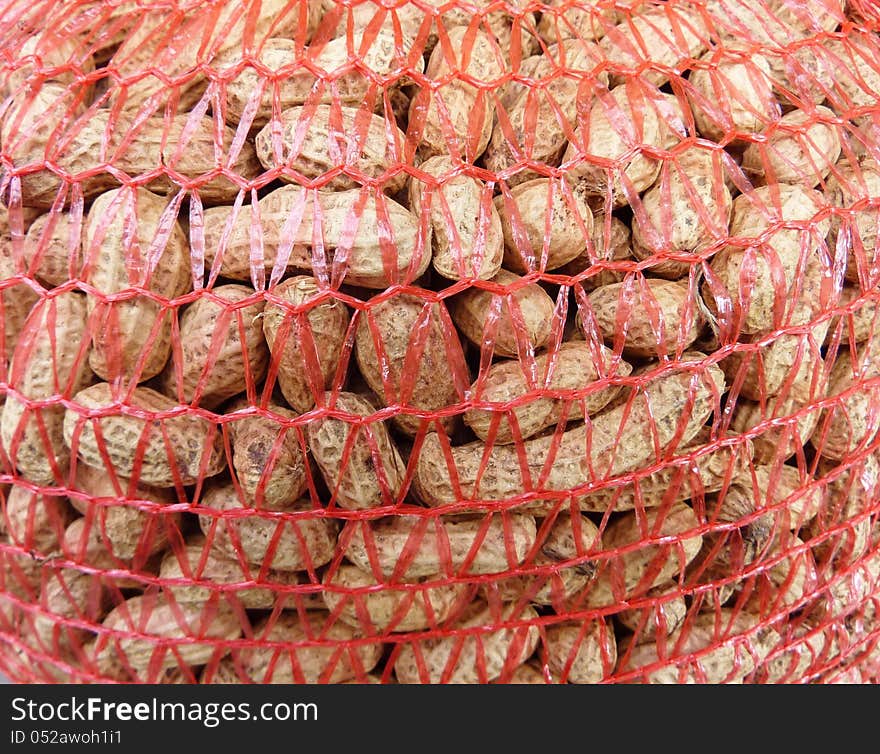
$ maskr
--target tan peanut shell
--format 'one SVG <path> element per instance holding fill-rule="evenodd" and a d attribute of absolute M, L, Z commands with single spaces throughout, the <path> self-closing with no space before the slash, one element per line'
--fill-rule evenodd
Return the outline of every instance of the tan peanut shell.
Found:
<path fill-rule="evenodd" d="M 618 673 L 635 672 L 635 681 L 656 684 L 702 683 L 740 683 L 759 665 L 770 649 L 765 637 L 768 631 L 756 630 L 760 620 L 754 615 L 731 608 L 721 608 L 717 614 L 713 611 L 696 615 L 692 621 L 687 620 L 679 630 L 655 643 L 645 643 L 632 647 L 630 651 L 621 654 Z"/>
<path fill-rule="evenodd" d="M 152 561 L 145 563 L 137 563 L 131 559 L 123 559 L 116 556 L 113 551 L 113 546 L 99 520 L 87 512 L 84 516 L 73 520 L 65 530 L 60 552 L 64 558 L 78 565 L 84 566 L 83 573 L 94 569 L 101 571 L 114 571 L 113 577 L 105 579 L 105 586 L 111 591 L 114 598 L 119 598 L 119 590 L 127 589 L 142 591 L 147 587 L 143 576 L 154 577 L 157 564 Z"/>
<path fill-rule="evenodd" d="M 53 212 L 38 216 L 27 230 L 23 247 L 23 253 L 28 273 L 48 287 L 54 287 L 84 276 L 82 249 L 83 218 L 67 212 Z"/>
<path fill-rule="evenodd" d="M 308 500 L 292 501 L 270 505 L 266 502 L 259 508 L 250 509 L 242 503 L 234 486 L 230 484 L 216 484 L 207 489 L 202 502 L 202 507 L 217 513 L 199 515 L 199 524 L 208 541 L 217 551 L 231 558 L 242 558 L 249 563 L 281 571 L 294 571 L 311 570 L 329 562 L 333 556 L 336 543 L 337 523 L 328 517 L 321 517 Z M 231 515 L 246 509 L 247 515 Z"/>
<path fill-rule="evenodd" d="M 266 171 L 284 167 L 309 179 L 318 179 L 331 172 L 336 174 L 320 185 L 323 190 L 342 190 L 358 188 L 365 183 L 364 179 L 381 181 L 378 187 L 390 194 L 396 194 L 405 184 L 407 177 L 405 172 L 390 173 L 394 164 L 401 162 L 405 136 L 395 125 L 379 115 L 367 113 L 353 107 L 336 107 L 325 103 L 313 107 L 294 107 L 283 111 L 279 119 L 270 121 L 255 137 L 256 153 Z M 303 181 L 284 171 L 279 177 L 286 182 L 295 183 Z"/>
<path fill-rule="evenodd" d="M 438 436 L 428 434 L 421 448 L 414 478 L 414 488 L 425 503 L 433 506 L 472 500 L 508 500 L 531 490 L 556 493 L 549 496 L 557 501 L 564 499 L 558 493 L 571 490 L 564 497 L 578 499 L 581 495 L 577 488 L 590 482 L 635 470 L 654 461 L 657 452 L 676 438 L 678 443 L 686 444 L 697 435 L 706 419 L 711 415 L 724 388 L 723 375 L 713 364 L 694 371 L 672 372 L 649 382 L 643 392 L 594 418 L 589 427 L 583 426 L 568 430 L 560 438 L 544 437 L 525 441 L 521 448 L 497 445 L 490 450 L 481 442 L 451 448 L 449 464 Z M 683 356 L 683 365 L 703 358 L 701 354 L 689 352 Z M 519 456 L 521 450 L 527 465 L 523 470 Z"/>
<path fill-rule="evenodd" d="M 810 405 L 807 399 L 787 398 L 770 398 L 763 403 L 740 398 L 736 402 L 730 425 L 733 432 L 753 434 L 754 458 L 756 463 L 771 464 L 775 461 L 782 461 L 796 454 L 809 440 L 817 428 L 821 409 Z"/>
<path fill-rule="evenodd" d="M 633 369 L 626 361 L 614 358 L 610 350 L 600 345 L 596 347 L 584 341 L 572 341 L 561 344 L 556 351 L 548 351 L 536 357 L 537 379 L 533 383 L 527 374 L 527 367 L 517 360 L 495 362 L 470 388 L 473 400 L 491 404 L 503 404 L 514 401 L 520 404 L 512 409 L 519 435 L 514 432 L 513 421 L 508 413 L 486 409 L 470 409 L 464 415 L 464 421 L 481 440 L 487 441 L 495 423 L 493 439 L 498 444 L 514 444 L 517 436 L 526 439 L 558 423 L 563 416 L 570 422 L 597 414 L 620 393 L 621 387 L 612 383 L 590 390 L 592 384 L 608 376 L 627 377 Z M 530 397 L 524 401 L 518 399 L 545 386 L 550 395 Z M 558 392 L 562 397 L 551 395 Z"/>
<path fill-rule="evenodd" d="M 544 685 L 549 684 L 542 671 L 536 664 L 530 662 L 519 666 L 510 674 L 508 678 L 501 677 L 493 683 L 513 685 L 535 685 L 539 684 Z"/>
<path fill-rule="evenodd" d="M 437 154 L 420 164 L 418 168 L 436 182 L 421 181 L 413 175 L 409 185 L 409 205 L 412 212 L 419 217 L 428 210 L 432 232 L 433 267 L 442 276 L 451 280 L 472 278 L 490 279 L 501 269 L 504 245 L 501 220 L 489 187 L 476 177 L 456 172 L 457 166 L 451 157 Z"/>
<path fill-rule="evenodd" d="M 336 570 L 329 570 L 325 576 L 322 595 L 328 609 L 342 621 L 366 635 L 423 630 L 437 627 L 443 624 L 455 613 L 467 605 L 471 586 L 465 582 L 447 583 L 438 575 L 417 580 L 414 584 L 393 586 L 377 581 L 372 574 L 355 566 L 343 564 Z M 381 585 L 381 589 L 370 591 L 366 590 Z"/>
<path fill-rule="evenodd" d="M 625 354 L 647 358 L 675 354 L 688 348 L 698 337 L 702 323 L 702 316 L 696 302 L 697 294 L 686 281 L 671 281 L 649 278 L 630 278 L 621 283 L 615 283 L 595 289 L 588 295 L 592 311 L 584 314 L 585 330 L 590 331 L 594 322 L 608 344 L 616 347 L 621 342 Z M 587 325 L 588 317 L 593 321 Z"/>
<path fill-rule="evenodd" d="M 51 655 L 58 655 L 84 643 L 92 633 L 80 627 L 71 625 L 69 621 L 74 620 L 92 624 L 101 622 L 110 607 L 110 598 L 103 579 L 98 576 L 68 568 L 52 569 L 43 582 L 40 598 L 40 607 L 49 614 L 35 614 L 33 620 L 33 633 L 27 638 L 32 646 Z"/>
<path fill-rule="evenodd" d="M 839 316 L 832 317 L 826 336 L 825 345 L 831 345 L 839 335 L 841 345 L 851 342 L 858 344 L 862 344 L 871 339 L 880 326 L 880 309 L 878 305 L 877 289 L 873 289 L 863 292 L 859 285 L 848 284 L 843 287 L 840 292 L 839 306 L 846 311 Z"/>
<path fill-rule="evenodd" d="M 520 74 L 539 83 L 533 87 L 514 81 L 508 83 L 484 158 L 488 169 L 496 173 L 506 172 L 525 157 L 534 163 L 557 167 L 577 125 L 577 105 L 579 96 L 588 95 L 594 86 L 607 87 L 608 73 L 602 66 L 602 56 L 598 48 L 588 41 L 568 40 L 552 45 L 544 53 L 522 60 Z M 506 180 L 509 186 L 540 177 L 537 172 L 528 168 L 521 168 Z"/>
<path fill-rule="evenodd" d="M 496 515 L 453 520 L 400 515 L 369 522 L 351 522 L 352 533 L 345 550 L 346 557 L 361 570 L 372 574 L 379 580 L 395 579 L 410 580 L 450 573 L 487 574 L 507 571 L 522 563 L 535 542 L 536 536 L 535 520 L 529 516 L 514 514 L 508 516 Z"/>
<path fill-rule="evenodd" d="M 555 679 L 562 683 L 585 684 L 597 684 L 612 672 L 617 661 L 617 647 L 613 632 L 609 628 L 604 619 L 600 617 L 591 621 L 558 623 L 547 627 L 544 639 L 544 647 L 547 653 L 547 663 Z"/>
<path fill-rule="evenodd" d="M 594 212 L 593 230 L 588 243 L 579 255 L 558 270 L 560 274 L 571 276 L 579 275 L 587 270 L 591 272 L 581 280 L 582 287 L 588 292 L 598 287 L 623 280 L 626 274 L 612 268 L 593 266 L 606 262 L 621 262 L 633 259 L 630 227 L 614 215 L 607 215 L 603 212 Z"/>
<path fill-rule="evenodd" d="M 8 380 L 9 365 L 28 316 L 39 297 L 26 281 L 22 281 L 17 284 L 11 283 L 0 292 L 0 341 L 2 352 L 0 356 L 0 373 Z M 0 273 L 0 278 L 7 281 L 16 274 L 12 257 L 6 253 L 6 239 L 0 236 Z"/>
<path fill-rule="evenodd" d="M 549 44 L 564 39 L 585 40 L 600 39 L 613 24 L 616 17 L 616 9 L 610 6 L 606 7 L 595 0 L 589 0 L 578 5 L 568 5 L 561 0 L 550 0 L 548 7 L 542 14 L 537 29 L 540 37 Z"/>
<path fill-rule="evenodd" d="M 90 365 L 98 376 L 109 381 L 119 378 L 141 382 L 159 374 L 167 362 L 171 349 L 173 310 L 140 293 L 121 300 L 108 301 L 103 297 L 140 287 L 162 298 L 172 299 L 188 291 L 192 284 L 187 238 L 176 219 L 166 217 L 168 201 L 144 189 L 121 188 L 104 193 L 92 203 L 84 233 L 84 254 L 90 265 L 88 283 L 95 289 L 88 296 L 92 341 Z"/>
<path fill-rule="evenodd" d="M 325 401 L 330 410 L 343 413 L 341 417 L 328 416 L 316 419 L 308 424 L 307 435 L 312 456 L 323 476 L 331 496 L 329 500 L 345 510 L 360 510 L 393 505 L 400 502 L 406 467 L 384 422 L 375 420 L 361 423 L 361 419 L 373 416 L 376 410 L 367 400 L 353 393 L 340 392 L 335 394 L 327 394 Z"/>
<path fill-rule="evenodd" d="M 826 493 L 822 486 L 812 484 L 813 479 L 795 467 L 774 463 L 765 465 L 758 465 L 737 475 L 735 480 L 736 484 L 750 493 L 756 499 L 758 508 L 766 508 L 769 515 L 779 522 L 779 526 L 792 530 L 797 530 L 807 525 L 825 506 Z"/>
<path fill-rule="evenodd" d="M 703 16 L 698 9 L 682 4 L 654 8 L 628 15 L 615 26 L 608 30 L 598 45 L 611 66 L 612 80 L 619 82 L 638 75 L 653 84 L 659 86 L 667 82 L 668 78 L 665 68 L 676 69 L 681 63 L 699 56 L 706 50 L 711 38 Z"/>
<path fill-rule="evenodd" d="M 703 285 L 703 298 L 711 310 L 732 310 L 733 326 L 742 334 L 759 334 L 778 326 L 793 301 L 796 286 L 810 275 L 796 275 L 804 246 L 808 262 L 818 265 L 813 259 L 831 229 L 829 219 L 817 219 L 826 202 L 818 192 L 799 186 L 779 184 L 757 188 L 736 198 L 733 203 L 730 228 L 730 237 L 744 240 L 732 243 L 713 256 L 710 262 L 713 279 Z M 740 287 L 744 276 L 755 283 Z M 804 230 L 791 226 L 795 223 L 804 223 Z M 813 306 L 818 308 L 822 301 L 816 300 Z M 802 324 L 807 319 L 790 323 Z"/>
<path fill-rule="evenodd" d="M 161 418 L 156 417 L 175 408 L 177 403 L 149 388 L 135 387 L 127 394 L 117 397 L 107 383 L 99 383 L 76 394 L 73 398 L 74 407 L 68 408 L 64 416 L 64 441 L 83 463 L 99 469 L 105 468 L 104 450 L 116 476 L 135 479 L 135 483 L 163 487 L 192 484 L 222 471 L 226 465 L 221 430 L 206 419 L 189 414 L 178 414 Z M 79 412 L 101 409 L 101 418 L 89 419 Z"/>
<path fill-rule="evenodd" d="M 128 81 L 114 92 L 115 106 L 132 111 L 161 108 L 173 92 L 192 105 L 208 84 L 206 75 L 199 66 L 210 63 L 214 57 L 227 51 L 258 50 L 264 41 L 273 36 L 288 36 L 304 46 L 319 22 L 318 4 L 308 3 L 306 24 L 302 24 L 301 5 L 283 0 L 263 0 L 258 6 L 243 9 L 238 2 L 222 2 L 212 13 L 206 14 L 195 8 L 169 16 L 165 11 L 156 9 L 143 14 L 138 25 L 130 31 L 111 58 L 110 64 L 120 77 Z M 184 82 L 176 87 L 168 87 L 167 78 L 182 77 Z"/>
<path fill-rule="evenodd" d="M 577 496 L 576 501 L 580 510 L 603 513 L 607 510 L 621 512 L 641 507 L 654 508 L 673 502 L 682 502 L 721 490 L 733 476 L 747 468 L 752 460 L 752 444 L 748 442 L 706 450 L 711 440 L 709 432 L 701 430 L 695 437 L 680 446 L 678 452 L 682 457 L 692 459 L 686 463 L 668 463 L 652 473 L 641 475 L 634 481 L 618 482 L 604 485 L 595 491 Z M 551 507 L 550 501 L 527 504 L 524 509 L 536 514 Z"/>
<path fill-rule="evenodd" d="M 746 604 L 746 608 L 761 616 L 785 613 L 793 609 L 815 590 L 818 584 L 818 577 L 813 554 L 800 538 L 790 532 L 782 532 L 771 542 L 764 559 L 768 565 L 760 574 Z"/>
<path fill-rule="evenodd" d="M 229 432 L 232 452 L 232 467 L 246 501 L 257 508 L 265 503 L 270 506 L 281 505 L 297 500 L 306 489 L 308 481 L 307 473 L 306 450 L 297 430 L 283 423 L 294 419 L 297 414 L 281 406 L 271 403 L 267 407 L 269 415 L 250 415 L 227 424 Z"/>
<path fill-rule="evenodd" d="M 765 138 L 760 142 L 752 142 L 743 153 L 742 168 L 755 184 L 783 182 L 811 188 L 820 183 L 836 162 L 841 152 L 841 138 L 834 113 L 827 108 L 820 106 L 810 111 L 795 110 L 769 125 L 763 134 Z"/>
<path fill-rule="evenodd" d="M 66 292 L 52 298 L 43 299 L 35 305 L 25 322 L 13 356 L 9 384 L 26 400 L 44 400 L 57 396 L 71 398 L 93 379 L 89 365 L 88 322 L 85 297 L 77 292 Z M 0 419 L 0 441 L 11 461 L 27 480 L 40 484 L 61 483 L 67 472 L 69 454 L 63 435 L 64 407 L 58 403 L 32 408 L 11 393 L 6 396 Z"/>
<path fill-rule="evenodd" d="M 286 400 L 295 411 L 305 412 L 312 408 L 317 397 L 334 384 L 349 324 L 349 313 L 343 302 L 330 296 L 324 295 L 317 281 L 311 276 L 304 275 L 291 277 L 272 288 L 264 310 L 263 330 L 272 358 L 272 369 L 277 368 L 277 383 Z"/>
<path fill-rule="evenodd" d="M 281 111 L 315 101 L 325 104 L 337 102 L 345 106 L 358 107 L 370 99 L 377 110 L 383 107 L 382 91 L 372 77 L 387 80 L 400 65 L 406 63 L 420 74 L 424 68 L 423 57 L 405 53 L 402 58 L 396 51 L 393 29 L 380 29 L 373 38 L 355 27 L 352 48 L 358 54 L 359 66 L 349 68 L 350 50 L 347 35 L 332 39 L 320 46 L 311 46 L 304 55 L 318 71 L 333 75 L 333 85 L 297 62 L 303 52 L 297 42 L 280 36 L 267 39 L 254 57 L 274 75 L 270 79 L 255 68 L 246 65 L 226 86 L 226 119 L 230 124 L 242 122 L 246 111 L 250 112 L 251 102 L 258 87 L 263 87 L 252 117 L 251 129 L 260 129 L 268 123 L 273 114 L 273 102 L 276 88 Z M 242 51 L 232 49 L 218 56 L 214 64 L 220 69 L 239 65 Z M 406 82 L 401 78 L 390 84 L 392 93 Z"/>
<path fill-rule="evenodd" d="M 563 156 L 563 164 L 572 164 L 566 175 L 573 181 L 581 180 L 590 194 L 605 196 L 610 190 L 615 208 L 631 203 L 634 194 L 650 187 L 659 173 L 660 165 L 657 159 L 643 153 L 642 145 L 661 147 L 663 132 L 657 110 L 652 103 L 655 95 L 636 83 L 631 82 L 597 94 L 593 99 L 586 116 L 579 118 L 577 132 L 571 140 Z M 606 168 L 609 161 L 614 164 L 611 169 Z"/>
<path fill-rule="evenodd" d="M 629 608 L 615 614 L 616 621 L 634 633 L 635 643 L 644 643 L 654 640 L 659 636 L 667 636 L 679 629 L 687 614 L 687 604 L 676 586 L 669 587 L 661 585 L 647 592 L 644 598 L 651 603 L 639 608 Z"/>
<path fill-rule="evenodd" d="M 133 484 L 127 479 L 114 476 L 111 471 L 77 462 L 74 479 L 74 494 L 70 494 L 71 505 L 87 518 L 88 522 L 99 534 L 101 540 L 112 555 L 119 560 L 134 560 L 138 565 L 167 547 L 172 533 L 178 531 L 181 525 L 181 513 L 163 513 L 154 506 L 179 502 L 171 490 Z M 140 508 L 142 503 L 153 503 L 151 507 Z"/>
<path fill-rule="evenodd" d="M 472 26 L 459 26 L 448 30 L 443 44 L 438 44 L 430 55 L 425 71 L 426 78 L 436 80 L 452 78 L 435 89 L 424 86 L 412 101 L 409 113 L 409 131 L 418 134 L 419 151 L 426 157 L 441 154 L 460 155 L 468 161 L 474 160 L 484 152 L 491 136 L 495 105 L 489 89 L 503 76 L 505 66 L 503 55 L 496 42 L 482 31 Z M 480 83 L 479 87 L 459 77 L 465 74 Z"/>
<path fill-rule="evenodd" d="M 541 572 L 534 575 L 515 576 L 487 583 L 484 587 L 487 601 L 492 601 L 496 596 L 503 602 L 515 602 L 525 599 L 537 605 L 562 605 L 566 600 L 582 589 L 596 573 L 596 564 L 585 557 L 589 553 L 601 551 L 602 547 L 599 529 L 591 520 L 583 516 L 572 517 L 569 513 L 561 513 L 547 530 L 547 522 L 538 524 L 538 540 L 541 548 L 533 558 L 527 558 L 526 568 L 540 568 Z M 572 566 L 566 564 L 576 560 Z"/>
<path fill-rule="evenodd" d="M 0 531 L 8 537 L 9 544 L 30 552 L 48 555 L 57 549 L 64 536 L 64 531 L 72 516 L 72 512 L 65 498 L 35 493 L 25 487 L 13 485 L 6 494 L 0 517 Z"/>
<path fill-rule="evenodd" d="M 411 280 L 420 276 L 430 263 L 430 239 L 422 230 L 417 218 L 401 205 L 383 195 L 357 190 L 313 193 L 299 186 L 280 187 L 266 195 L 258 202 L 262 260 L 255 254 L 252 236 L 253 207 L 214 207 L 204 212 L 205 267 L 215 266 L 223 277 L 247 281 L 252 279 L 252 265 L 258 276 L 261 269 L 270 271 L 277 266 L 281 271 L 312 270 L 315 262 L 313 255 L 314 233 L 318 233 L 322 240 L 324 253 L 328 254 L 326 271 L 323 265 L 315 272 L 352 285 L 383 289 L 396 281 Z M 320 222 L 317 229 L 314 207 L 316 201 L 320 209 Z"/>
<path fill-rule="evenodd" d="M 247 675 L 258 683 L 284 684 L 297 683 L 324 683 L 333 684 L 355 679 L 362 679 L 379 663 L 383 645 L 379 642 L 350 644 L 362 636 L 357 630 L 321 611 L 311 611 L 303 615 L 289 610 L 269 617 L 254 627 L 254 637 L 267 645 L 250 647 L 241 651 L 241 662 Z"/>
<path fill-rule="evenodd" d="M 523 274 L 531 270 L 556 270 L 577 257 L 582 251 L 593 230 L 593 217 L 583 189 L 577 186 L 572 188 L 564 181 L 539 178 L 515 185 L 511 190 L 509 198 L 503 195 L 496 197 L 495 204 L 501 219 L 504 241 L 504 265 L 507 270 Z"/>
<path fill-rule="evenodd" d="M 871 270 L 875 263 L 878 232 L 878 210 L 873 201 L 880 197 L 880 165 L 873 157 L 863 157 L 853 164 L 847 158 L 841 158 L 831 170 L 824 187 L 824 194 L 833 206 L 846 210 L 844 216 L 834 215 L 831 220 L 830 248 L 836 248 L 837 240 L 842 233 L 851 233 L 849 255 L 846 271 L 846 279 L 856 284 L 859 279 L 859 270 Z M 853 209 L 854 205 L 861 203 L 868 199 L 871 203 L 859 209 Z"/>
<path fill-rule="evenodd" d="M 205 290 L 180 316 L 178 336 L 174 354 L 160 377 L 163 392 L 170 397 L 212 410 L 224 401 L 240 393 L 255 389 L 263 380 L 269 365 L 269 350 L 264 339 L 262 314 L 265 304 L 249 286 L 230 283 Z"/>
<path fill-rule="evenodd" d="M 272 609 L 286 598 L 283 588 L 299 584 L 296 573 L 268 570 L 264 573 L 259 566 L 245 568 L 237 558 L 227 557 L 201 542 L 184 546 L 179 556 L 175 551 L 169 551 L 162 561 L 159 576 L 162 580 L 179 581 L 180 585 L 168 583 L 163 588 L 179 603 L 207 603 L 215 593 L 221 602 L 227 602 L 231 599 L 238 600 L 244 609 Z M 255 582 L 261 586 L 242 586 L 249 582 Z M 292 597 L 289 606 L 295 606 Z M 205 582 L 203 586 L 193 582 Z"/>
<path fill-rule="evenodd" d="M 635 213 L 633 225 L 633 251 L 636 258 L 642 260 L 671 252 L 684 255 L 700 251 L 716 242 L 725 240 L 728 236 L 728 227 L 732 204 L 730 192 L 724 182 L 725 167 L 718 153 L 696 147 L 676 152 L 673 162 L 664 161 L 658 180 L 642 197 L 640 211 Z M 666 259 L 650 267 L 651 273 L 673 280 L 688 276 L 691 262 Z"/>
<path fill-rule="evenodd" d="M 502 269 L 489 282 L 506 289 L 497 294 L 492 290 L 474 286 L 453 297 L 450 306 L 450 313 L 454 322 L 464 336 L 477 347 L 482 347 L 484 341 L 491 338 L 496 356 L 515 357 L 520 353 L 520 343 L 526 348 L 539 348 L 546 345 L 551 335 L 553 319 L 555 314 L 553 298 L 537 283 L 524 283 L 521 277 Z M 500 297 L 500 306 L 495 302 Z"/>
<path fill-rule="evenodd" d="M 697 129 L 706 138 L 720 143 L 723 139 L 744 140 L 748 135 L 760 132 L 780 115 L 780 107 L 774 95 L 771 68 L 767 58 L 758 52 L 741 50 L 724 45 L 704 54 L 688 75 L 690 86 L 687 95 Z"/>
<path fill-rule="evenodd" d="M 597 561 L 597 573 L 581 594 L 574 597 L 571 604 L 576 607 L 604 607 L 618 604 L 644 595 L 647 591 L 683 574 L 686 567 L 699 553 L 704 538 L 697 532 L 700 522 L 693 510 L 685 504 L 678 503 L 646 511 L 642 522 L 634 511 L 626 513 L 609 526 L 602 534 L 602 547 L 611 552 L 648 540 L 675 537 L 675 542 L 664 544 L 646 544 Z"/>
<path fill-rule="evenodd" d="M 394 404 L 424 412 L 434 412 L 458 402 L 469 380 L 460 343 L 442 302 L 429 303 L 411 294 L 399 293 L 371 306 L 359 316 L 355 338 L 357 364 L 366 383 L 386 406 Z M 415 435 L 424 421 L 417 414 L 400 412 L 393 417 L 395 426 L 408 435 Z M 446 432 L 451 429 L 454 416 L 444 416 L 426 425 L 435 431 L 439 424 Z"/>
<path fill-rule="evenodd" d="M 5 94 L 13 94 L 21 90 L 30 83 L 48 81 L 69 85 L 75 82 L 78 75 L 91 73 L 96 65 L 94 59 L 82 42 L 73 35 L 61 35 L 47 31 L 33 33 L 16 52 L 17 64 L 6 76 Z"/>
<path fill-rule="evenodd" d="M 818 431 L 813 434 L 811 442 L 823 457 L 839 461 L 869 444 L 880 429 L 880 416 L 878 412 L 879 388 L 860 384 L 880 376 L 880 336 L 875 336 L 854 352 L 847 349 L 840 350 L 829 374 L 827 396 L 836 399 L 835 403 L 824 410 L 819 420 Z"/>
<path fill-rule="evenodd" d="M 96 639 L 95 654 L 98 667 L 111 669 L 118 663 L 142 673 L 149 667 L 171 668 L 183 663 L 191 666 L 206 664 L 213 656 L 221 656 L 228 652 L 226 642 L 241 637 L 241 627 L 238 615 L 222 602 L 202 604 L 173 603 L 161 593 L 130 598 L 109 613 L 102 623 L 104 630 Z"/>
<path fill-rule="evenodd" d="M 461 618 L 452 625 L 455 629 L 474 629 L 509 621 L 520 624 L 487 632 L 467 632 L 441 638 L 417 639 L 403 645 L 394 665 L 396 677 L 400 683 L 410 684 L 423 683 L 442 683 L 467 684 L 484 683 L 494 680 L 505 673 L 510 673 L 533 653 L 539 642 L 539 629 L 533 622 L 539 617 L 533 608 L 514 605 L 505 606 L 501 609 L 476 601 Z"/>

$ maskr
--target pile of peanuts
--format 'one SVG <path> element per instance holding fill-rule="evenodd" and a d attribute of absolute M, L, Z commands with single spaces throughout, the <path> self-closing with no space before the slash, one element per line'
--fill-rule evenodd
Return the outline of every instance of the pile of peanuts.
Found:
<path fill-rule="evenodd" d="M 316 0 L 76 2 L 11 4 L 0 18 L 2 107 L 0 111 L 0 349 L 0 669 L 19 680 L 190 683 L 761 683 L 863 681 L 880 674 L 880 523 L 880 346 L 877 235 L 880 212 L 880 21 L 865 3 L 840 0 L 563 0 L 383 5 Z"/>

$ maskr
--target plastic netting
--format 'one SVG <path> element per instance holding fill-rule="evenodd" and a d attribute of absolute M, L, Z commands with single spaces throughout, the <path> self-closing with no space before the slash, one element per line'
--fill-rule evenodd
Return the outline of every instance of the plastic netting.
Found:
<path fill-rule="evenodd" d="M 0 3 L 2 332 L 0 446 L 0 669 L 17 681 L 214 683 L 419 682 L 870 682 L 880 673 L 880 526 L 880 344 L 877 240 L 880 198 L 880 15 L 868 0 L 494 1 L 7 1 Z"/>

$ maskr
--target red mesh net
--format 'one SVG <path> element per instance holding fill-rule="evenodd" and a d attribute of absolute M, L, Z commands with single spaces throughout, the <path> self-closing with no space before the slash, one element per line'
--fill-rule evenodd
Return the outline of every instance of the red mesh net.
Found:
<path fill-rule="evenodd" d="M 335 682 L 864 682 L 880 674 L 877 601 L 880 584 L 880 347 L 877 239 L 880 198 L 880 15 L 861 0 L 504 1 L 379 3 L 320 0 L 11 2 L 0 13 L 2 254 L 0 669 L 16 680 L 194 683 Z"/>

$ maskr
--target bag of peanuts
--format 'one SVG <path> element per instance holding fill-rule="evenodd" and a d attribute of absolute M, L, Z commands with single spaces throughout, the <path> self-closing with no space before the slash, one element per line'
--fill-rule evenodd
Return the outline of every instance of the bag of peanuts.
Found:
<path fill-rule="evenodd" d="M 0 514 L 0 671 L 19 682 L 265 683 L 868 683 L 880 675 L 880 254 L 880 15 L 869 0 L 571 0 L 353 5 L 331 0 L 10 0 L 0 13 Z"/>

